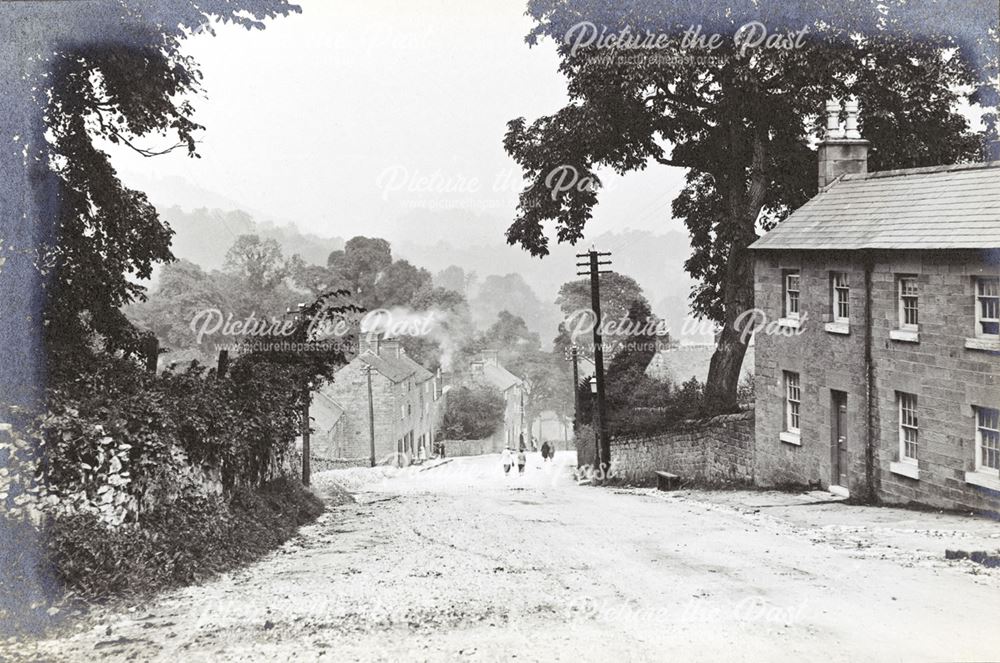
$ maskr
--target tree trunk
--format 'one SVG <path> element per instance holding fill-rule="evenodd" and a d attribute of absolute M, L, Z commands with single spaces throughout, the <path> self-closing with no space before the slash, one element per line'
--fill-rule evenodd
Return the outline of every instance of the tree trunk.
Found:
<path fill-rule="evenodd" d="M 743 314 L 754 306 L 754 271 L 753 256 L 748 247 L 757 239 L 755 226 L 762 207 L 767 184 L 764 174 L 765 133 L 759 124 L 754 132 L 751 148 L 750 179 L 748 183 L 742 180 L 742 172 L 727 173 L 722 190 L 729 216 L 727 220 L 730 247 L 721 286 L 724 309 L 723 327 L 717 338 L 716 349 L 711 360 L 706 387 L 707 408 L 714 411 L 735 411 L 737 407 L 737 391 L 742 370 L 742 363 L 748 346 L 749 336 L 745 329 Z M 738 126 L 731 123 L 731 141 L 736 154 Z"/>
<path fill-rule="evenodd" d="M 742 247 L 734 246 L 731 252 L 723 284 L 723 294 L 725 302 L 725 321 L 716 341 L 716 349 L 712 357 L 706 385 L 706 399 L 710 410 L 733 411 L 737 408 L 737 391 L 742 370 L 742 365 L 748 345 L 749 337 L 737 323 L 743 313 L 752 308 L 754 303 L 753 286 L 753 269 L 752 256 L 745 243 Z"/>

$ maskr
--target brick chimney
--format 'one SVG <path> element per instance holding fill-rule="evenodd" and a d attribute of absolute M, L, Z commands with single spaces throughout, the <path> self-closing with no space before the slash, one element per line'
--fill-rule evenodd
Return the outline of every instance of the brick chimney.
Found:
<path fill-rule="evenodd" d="M 826 103 L 827 123 L 826 134 L 818 146 L 818 188 L 822 189 L 839 177 L 846 174 L 867 174 L 867 162 L 870 143 L 862 138 L 858 128 L 858 99 L 851 97 L 843 104 L 847 115 L 844 129 L 840 124 L 840 100 L 832 99 Z"/>
<path fill-rule="evenodd" d="M 395 338 L 390 338 L 386 337 L 381 340 L 379 347 L 379 355 L 383 357 L 398 358 L 402 355 L 402 348 L 399 340 Z"/>
<path fill-rule="evenodd" d="M 377 355 L 379 354 L 380 338 L 380 334 L 376 332 L 367 332 L 359 334 L 359 354 L 366 351 L 370 351 Z"/>

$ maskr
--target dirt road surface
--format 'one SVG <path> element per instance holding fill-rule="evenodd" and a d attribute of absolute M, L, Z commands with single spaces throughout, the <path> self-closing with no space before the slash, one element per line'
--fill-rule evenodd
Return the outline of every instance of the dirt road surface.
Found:
<path fill-rule="evenodd" d="M 534 453 L 524 476 L 504 476 L 496 456 L 455 459 L 420 471 L 346 470 L 318 474 L 314 483 L 320 492 L 335 482 L 353 491 L 358 502 L 333 508 L 282 549 L 258 563 L 201 585 L 163 594 L 155 603 L 100 610 L 42 641 L 9 641 L 0 646 L 0 659 L 71 661 L 632 661 L 671 660 L 796 661 L 816 659 L 854 661 L 996 660 L 1000 655 L 1000 573 L 966 561 L 944 561 L 944 549 L 993 550 L 1000 548 L 1000 523 L 956 514 L 848 506 L 823 493 L 658 491 L 580 486 L 573 480 L 571 453 L 546 464 Z"/>

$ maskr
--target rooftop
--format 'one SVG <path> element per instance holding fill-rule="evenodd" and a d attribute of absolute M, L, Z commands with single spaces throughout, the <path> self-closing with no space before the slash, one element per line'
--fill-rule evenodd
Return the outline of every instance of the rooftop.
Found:
<path fill-rule="evenodd" d="M 489 383 L 502 391 L 505 391 L 513 387 L 522 383 L 522 380 L 501 366 L 488 363 L 484 363 L 482 367 L 482 377 Z"/>
<path fill-rule="evenodd" d="M 886 171 L 844 176 L 836 180 L 752 245 L 755 250 L 805 249 L 828 250 L 885 249 L 1000 249 L 1000 162 L 993 162 Z"/>
<path fill-rule="evenodd" d="M 377 355 L 369 350 L 358 355 L 358 359 L 370 366 L 394 383 L 399 383 L 412 376 L 418 382 L 422 382 L 434 376 L 425 368 L 404 354 L 398 357 L 389 354 Z"/>

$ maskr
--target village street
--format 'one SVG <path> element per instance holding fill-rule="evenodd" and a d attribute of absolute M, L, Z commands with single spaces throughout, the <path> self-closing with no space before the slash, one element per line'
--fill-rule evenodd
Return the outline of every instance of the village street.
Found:
<path fill-rule="evenodd" d="M 525 477 L 503 475 L 496 456 L 461 458 L 406 471 L 360 469 L 318 473 L 313 484 L 327 493 L 335 480 L 354 493 L 357 501 L 332 508 L 284 548 L 255 565 L 207 583 L 163 595 L 157 602 L 95 614 L 56 640 L 0 645 L 0 658 L 32 660 L 240 661 L 439 660 L 810 660 L 995 660 L 1000 649 L 1000 570 L 944 559 L 944 549 L 995 550 L 1000 546 L 1000 524 L 964 515 L 846 506 L 825 493 L 723 492 L 658 493 L 648 489 L 605 489 L 579 485 L 572 479 L 572 454 L 561 451 L 553 466 L 531 454 Z"/>

